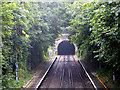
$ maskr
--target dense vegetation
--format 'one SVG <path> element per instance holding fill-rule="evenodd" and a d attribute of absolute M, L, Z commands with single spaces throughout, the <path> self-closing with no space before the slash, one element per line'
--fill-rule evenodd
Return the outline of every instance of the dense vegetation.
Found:
<path fill-rule="evenodd" d="M 2 85 L 3 87 L 1 88 L 8 88 L 20 87 L 20 82 L 23 82 L 18 80 L 20 80 L 19 77 L 17 82 L 15 79 L 15 71 L 16 67 L 15 64 L 18 64 L 18 72 L 23 78 L 23 80 L 28 76 L 21 72 L 29 73 L 26 71 L 30 70 L 38 65 L 39 65 L 40 62 L 44 60 L 44 58 L 47 54 L 47 51 L 48 47 L 54 43 L 55 38 L 57 38 L 59 33 L 65 31 L 67 26 L 68 25 L 66 21 L 70 20 L 67 17 L 66 9 L 64 6 L 64 2 L 63 4 L 55 3 L 47 3 L 36 2 L 32 3 L 24 2 L 3 2 L 2 4 L 1 2 L 2 8 L 2 72 Z"/>
<path fill-rule="evenodd" d="M 70 27 L 70 39 L 76 43 L 79 49 L 79 55 L 81 59 L 91 60 L 91 62 L 94 62 L 99 61 L 100 65 L 101 66 L 107 70 L 111 71 L 111 72 L 115 72 L 116 76 L 119 75 L 120 69 L 120 7 L 120 2 L 109 2 L 101 3 L 103 2 L 95 3 L 97 2 L 85 3 L 81 3 L 75 2 L 75 3 L 68 5 L 68 8 L 71 15 L 72 13 L 72 17 L 71 21 L 72 25 Z M 112 73 L 111 74 L 110 76 L 112 77 Z"/>
<path fill-rule="evenodd" d="M 1 5 L 2 5 L 1 9 L 2 19 L 2 32 L 0 32 L 0 36 L 2 33 L 2 43 L 0 39 L 0 48 L 2 48 L 2 56 L 0 52 L 0 60 L 2 57 L 2 88 L 15 88 L 19 86 L 21 81 L 20 81 L 19 77 L 17 82 L 15 79 L 15 70 L 16 66 L 15 65 L 17 62 L 18 66 L 19 70 L 18 70 L 21 76 L 25 76 L 22 78 L 25 78 L 28 76 L 23 73 L 24 72 L 28 74 L 28 70 L 30 70 L 36 67 L 44 58 L 47 54 L 48 47 L 54 43 L 55 37 L 56 39 L 61 32 L 65 33 L 69 32 L 70 33 L 70 37 L 69 37 L 71 41 L 75 42 L 78 47 L 79 52 L 78 56 L 79 55 L 81 59 L 91 60 L 91 62 L 97 62 L 102 63 L 102 68 L 108 69 L 112 72 L 114 71 L 116 75 L 119 75 L 120 69 L 120 13 L 120 2 L 112 2 L 98 3 L 94 2 L 88 3 L 77 2 L 71 3 L 57 3 L 53 2 L 51 3 L 45 2 L 47 3 L 35 2 L 30 3 L 26 2 L 2 2 Z"/>

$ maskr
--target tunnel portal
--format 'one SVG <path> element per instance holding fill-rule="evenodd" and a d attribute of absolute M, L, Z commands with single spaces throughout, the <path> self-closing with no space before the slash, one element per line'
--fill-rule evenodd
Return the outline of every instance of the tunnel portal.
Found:
<path fill-rule="evenodd" d="M 75 55 L 75 47 L 73 43 L 71 44 L 69 41 L 65 40 L 63 41 L 59 44 L 57 49 L 58 51 L 58 55 Z"/>

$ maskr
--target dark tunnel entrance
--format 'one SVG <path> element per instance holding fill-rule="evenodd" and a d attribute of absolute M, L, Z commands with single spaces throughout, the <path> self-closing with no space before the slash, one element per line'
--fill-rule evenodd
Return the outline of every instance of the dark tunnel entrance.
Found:
<path fill-rule="evenodd" d="M 69 41 L 65 40 L 66 41 L 63 41 L 59 44 L 57 49 L 58 51 L 58 55 L 75 55 L 75 47 L 73 43 L 71 45 Z"/>

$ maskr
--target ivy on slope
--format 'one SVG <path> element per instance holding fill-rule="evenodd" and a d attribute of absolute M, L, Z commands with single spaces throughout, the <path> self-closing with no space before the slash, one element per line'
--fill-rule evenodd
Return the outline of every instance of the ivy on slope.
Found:
<path fill-rule="evenodd" d="M 21 70 L 22 71 L 26 72 L 32 68 L 35 68 L 43 59 L 44 61 L 44 57 L 46 54 L 48 47 L 54 43 L 54 39 L 59 36 L 57 35 L 64 30 L 60 28 L 62 27 L 61 26 L 66 28 L 68 26 L 63 24 L 66 22 L 62 22 L 61 24 L 62 19 L 66 17 L 65 15 L 62 17 L 60 17 L 60 13 L 65 11 L 64 7 L 62 8 L 64 9 L 59 12 L 59 10 L 61 7 L 62 6 L 58 3 L 54 3 L 30 2 L 32 3 L 24 2 L 3 2 L 1 3 L 2 7 L 2 72 L 2 88 L 14 88 L 19 87 L 21 82 L 18 77 L 18 81 L 15 81 L 15 68 L 16 68 L 15 64 L 17 63 L 18 64 L 18 68 L 19 74 Z M 26 77 L 26 76 L 27 75 L 23 76 Z"/>
<path fill-rule="evenodd" d="M 72 4 L 70 4 L 67 6 L 69 11 L 72 16 L 71 22 L 72 24 L 70 27 L 70 39 L 76 43 L 79 49 L 79 54 L 81 57 L 85 57 L 89 60 L 93 59 L 95 61 L 97 60 L 103 62 L 106 68 L 116 72 L 118 74 L 119 74 L 120 68 L 120 7 L 120 2 L 107 2 L 101 3 L 103 2 L 96 3 L 98 2 L 83 3 L 79 2 L 75 2 Z"/>

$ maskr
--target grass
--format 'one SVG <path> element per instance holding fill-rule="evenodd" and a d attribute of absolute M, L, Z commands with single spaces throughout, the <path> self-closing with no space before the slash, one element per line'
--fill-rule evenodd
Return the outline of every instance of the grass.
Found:
<path fill-rule="evenodd" d="M 20 83 L 20 86 L 18 88 L 24 87 L 22 86 L 25 85 L 28 81 L 29 80 L 32 78 L 33 74 L 34 73 L 30 72 L 20 69 L 22 70 L 19 70 L 18 75 Z"/>
<path fill-rule="evenodd" d="M 28 81 L 29 80 L 32 78 L 33 74 L 32 72 L 24 71 L 26 70 L 19 69 L 18 72 L 18 81 L 16 81 L 14 77 L 9 83 L 9 88 L 22 88 L 24 84 L 25 85 Z"/>
<path fill-rule="evenodd" d="M 33 74 L 32 72 L 28 72 L 27 70 L 19 69 L 17 75 L 18 73 L 18 78 L 17 82 L 16 79 L 15 75 L 16 77 L 16 72 L 12 73 L 8 73 L 8 74 L 3 76 L 2 81 L 2 89 L 4 90 L 5 89 L 6 90 L 8 88 L 12 88 L 10 89 L 17 88 L 22 88 L 24 84 L 25 85 L 28 81 L 29 80 L 32 78 Z"/>
<path fill-rule="evenodd" d="M 105 84 L 106 84 L 108 88 L 119 88 L 119 84 L 116 80 L 115 83 L 112 79 L 112 71 L 111 70 L 101 69 L 97 69 L 96 72 L 98 76 L 104 83 Z"/>

